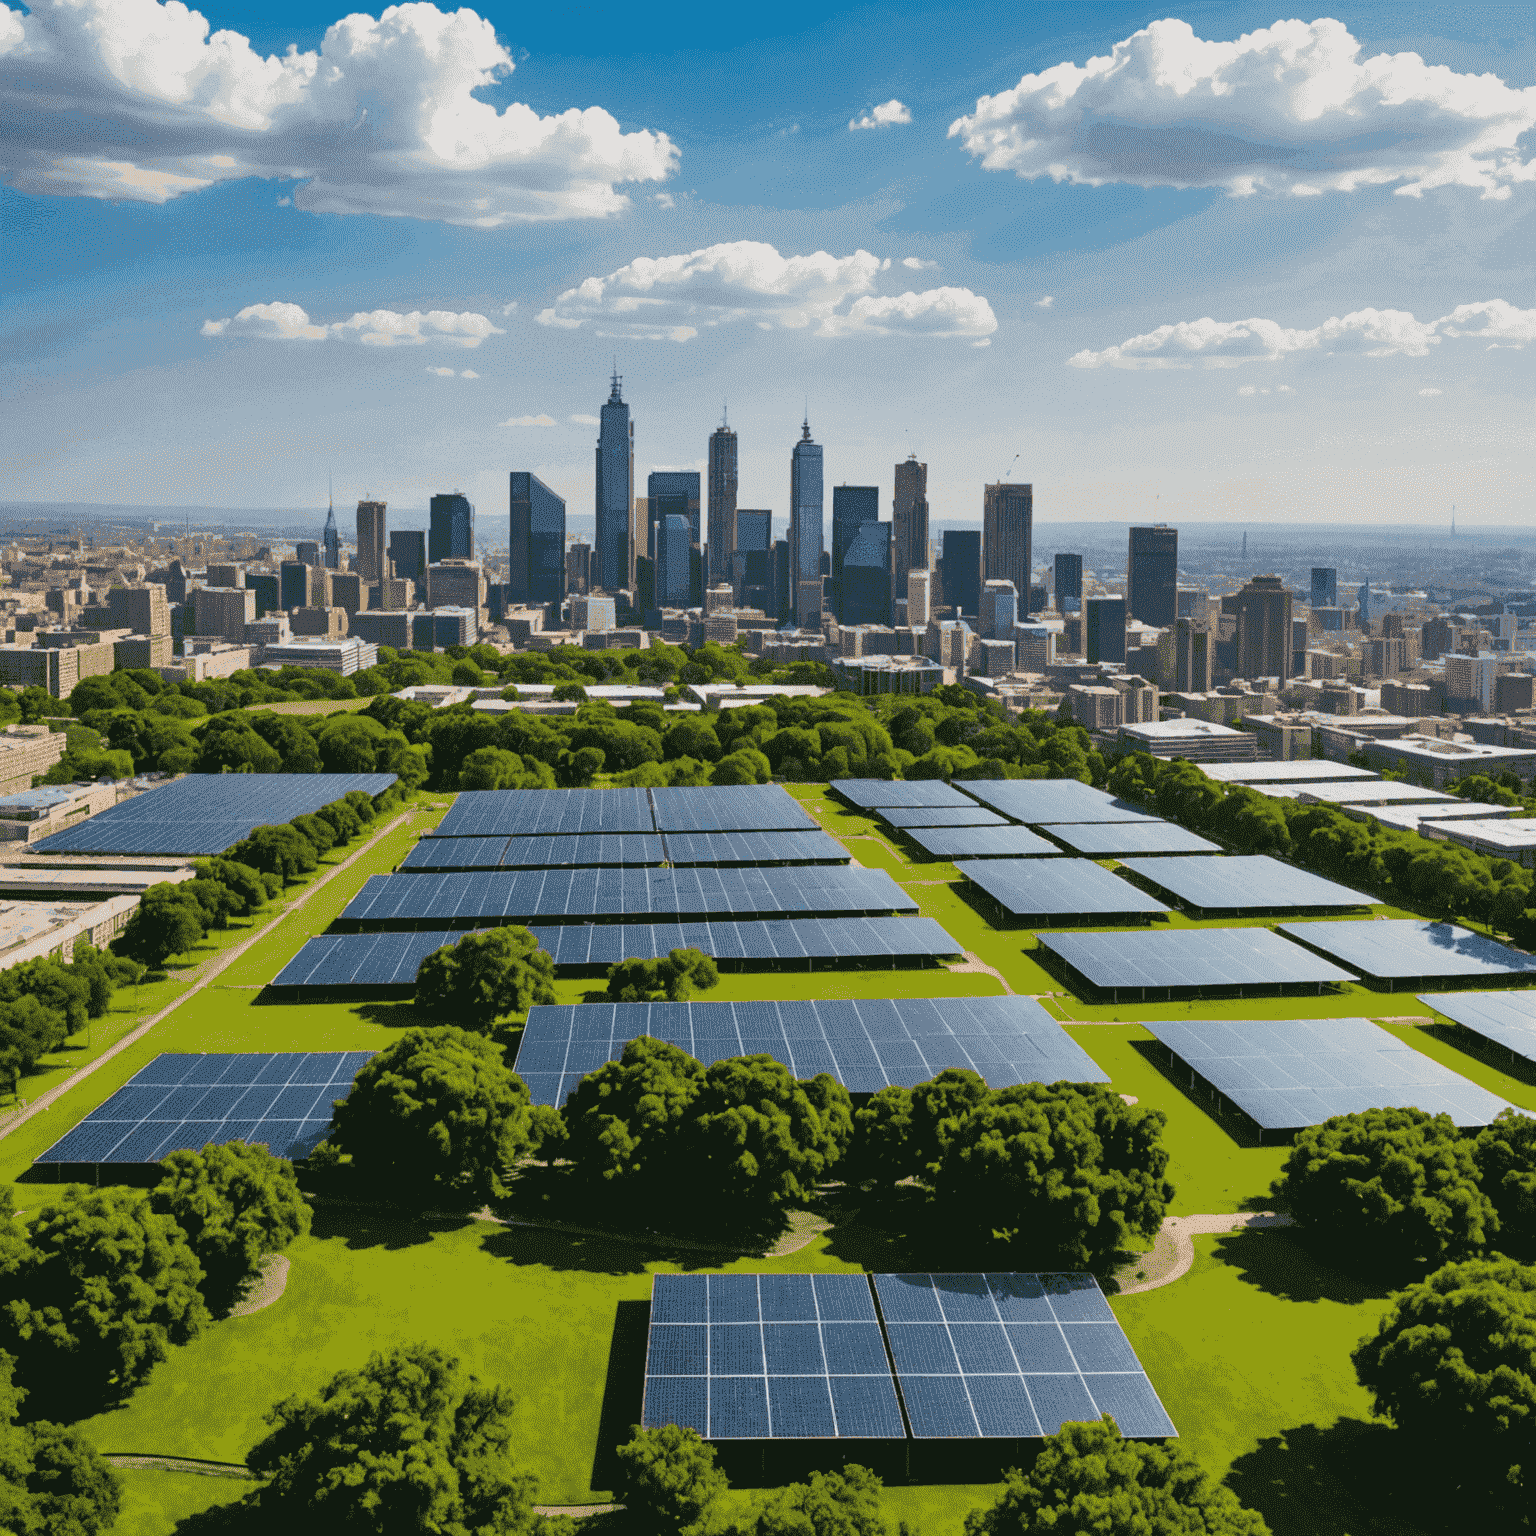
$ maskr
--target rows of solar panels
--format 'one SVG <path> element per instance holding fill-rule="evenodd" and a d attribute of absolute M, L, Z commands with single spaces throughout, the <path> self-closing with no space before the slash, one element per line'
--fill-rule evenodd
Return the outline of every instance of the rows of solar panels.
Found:
<path fill-rule="evenodd" d="M 1108 1076 L 1042 1007 L 1031 998 L 1011 996 L 888 1000 L 620 1003 L 545 1006 L 530 1009 L 515 1061 L 535 1103 L 559 1106 L 585 1075 L 620 1057 L 627 1043 L 644 1035 L 668 1041 L 706 1064 L 743 1055 L 767 1054 L 803 1079 L 825 1071 L 854 1093 L 876 1092 L 890 1086 L 914 1086 L 949 1068 L 975 1069 L 994 1089 L 1025 1082 L 1109 1082 Z"/>
<path fill-rule="evenodd" d="M 375 798 L 395 782 L 395 774 L 191 774 L 110 807 L 82 823 L 44 839 L 33 851 L 40 854 L 217 855 L 248 836 L 257 825 L 286 823 L 298 815 L 312 813 L 356 790 Z"/>
<path fill-rule="evenodd" d="M 642 1424 L 649 1428 L 678 1424 L 712 1440 L 1033 1438 L 1055 1434 L 1065 1422 L 1093 1420 L 1108 1411 L 1126 1437 L 1163 1438 L 1178 1434 L 1093 1277 L 1085 1274 L 916 1274 L 861 1275 L 656 1275 L 653 1280 Z"/>
<path fill-rule="evenodd" d="M 781 785 L 751 785 L 653 789 L 533 790 L 486 791 L 461 794 L 431 835 L 442 838 L 555 836 L 725 832 L 814 831 L 817 823 Z"/>
<path fill-rule="evenodd" d="M 1479 991 L 1443 995 L 1425 996 L 1419 999 L 1466 1029 L 1530 1062 L 1536 1062 L 1536 991 Z"/>
<path fill-rule="evenodd" d="M 502 837 L 498 836 L 423 837 L 400 865 L 401 872 L 431 872 L 507 868 L 619 867 L 688 866 L 740 866 L 781 864 L 848 863 L 850 857 L 843 845 L 820 829 L 801 831 L 746 831 L 657 834 L 640 833 Z"/>
<path fill-rule="evenodd" d="M 656 959 L 678 948 L 696 948 L 722 962 L 928 961 L 959 954 L 956 942 L 933 919 L 891 917 L 651 924 L 576 924 L 530 929 L 540 949 L 549 952 L 557 968 L 606 967 L 627 958 Z M 463 931 L 428 930 L 416 932 L 326 934 L 310 939 L 273 981 L 278 988 L 396 988 L 413 986 L 422 960 L 436 949 L 463 939 Z"/>
<path fill-rule="evenodd" d="M 276 1157 L 304 1159 L 328 1133 L 334 1101 L 347 1097 L 356 1074 L 370 1051 L 258 1054 L 161 1054 L 36 1160 L 39 1164 L 152 1165 L 176 1150 L 201 1150 L 206 1144 L 239 1141 L 265 1145 Z"/>

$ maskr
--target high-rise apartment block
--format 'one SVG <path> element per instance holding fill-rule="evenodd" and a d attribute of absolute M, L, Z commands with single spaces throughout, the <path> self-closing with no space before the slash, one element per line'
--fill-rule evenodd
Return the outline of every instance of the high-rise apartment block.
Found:
<path fill-rule="evenodd" d="M 235 644 L 243 643 L 247 624 L 255 621 L 255 594 L 246 588 L 216 588 L 206 587 L 197 589 L 189 596 L 194 618 L 189 633 L 202 636 L 215 635 Z"/>
<path fill-rule="evenodd" d="M 301 563 L 319 568 L 323 568 L 321 556 L 321 544 L 317 541 L 298 541 L 296 545 L 296 560 Z M 184 601 L 184 595 L 180 598 L 172 594 L 171 601 Z"/>
<path fill-rule="evenodd" d="M 471 560 L 474 556 L 474 530 L 475 508 L 468 498 L 456 491 L 432 496 L 429 503 L 430 517 L 427 545 L 428 565 L 446 560 Z"/>
<path fill-rule="evenodd" d="M 899 593 L 904 589 L 908 573 L 913 570 L 927 570 L 930 564 L 929 543 L 929 509 L 926 494 L 927 465 L 918 462 L 915 455 L 896 465 L 893 505 L 893 570 L 894 590 Z"/>
<path fill-rule="evenodd" d="M 820 628 L 822 609 L 821 568 L 824 532 L 824 497 L 823 448 L 812 440 L 807 419 L 803 422 L 801 439 L 793 447 L 791 469 L 789 549 L 796 621 L 802 627 Z"/>
<path fill-rule="evenodd" d="M 487 579 L 480 563 L 465 559 L 452 558 L 429 565 L 426 583 L 426 601 L 430 608 L 466 608 L 476 611 L 478 623 L 484 621 L 483 611 L 487 602 Z"/>
<path fill-rule="evenodd" d="M 280 566 L 280 589 L 281 605 L 284 610 L 326 606 L 325 568 L 300 561 L 283 561 Z"/>
<path fill-rule="evenodd" d="M 1059 614 L 1075 613 L 1080 610 L 1083 590 L 1082 555 L 1073 553 L 1057 553 L 1054 558 L 1054 595 L 1056 608 Z"/>
<path fill-rule="evenodd" d="M 622 399 L 620 378 L 615 371 L 612 377 L 610 398 L 601 408 L 599 436 L 596 452 L 595 512 L 597 580 L 602 588 L 613 594 L 631 582 L 635 552 L 630 527 L 634 512 L 634 427 L 629 407 Z"/>
<path fill-rule="evenodd" d="M 843 567 L 847 553 L 864 525 L 879 522 L 879 488 L 871 486 L 851 486 L 844 484 L 833 488 L 831 575 L 834 613 L 843 618 L 841 593 Z M 886 608 L 890 601 L 889 581 L 887 581 Z"/>
<path fill-rule="evenodd" d="M 109 628 L 127 628 L 137 635 L 171 635 L 170 611 L 165 588 L 158 583 L 136 588 L 114 587 L 108 590 Z"/>
<path fill-rule="evenodd" d="M 565 554 L 567 589 L 571 594 L 586 593 L 591 587 L 592 546 L 583 541 L 576 541 L 569 546 Z"/>
<path fill-rule="evenodd" d="M 980 530 L 947 530 L 943 533 L 938 578 L 943 604 L 954 609 L 956 616 L 964 615 L 974 617 L 979 613 L 981 588 L 982 538 Z"/>
<path fill-rule="evenodd" d="M 1312 567 L 1310 574 L 1310 606 L 1314 608 L 1334 608 L 1338 606 L 1338 585 L 1336 568 Z"/>
<path fill-rule="evenodd" d="M 732 557 L 736 549 L 738 478 L 738 445 L 736 433 L 722 419 L 722 425 L 709 438 L 708 473 L 707 541 L 710 585 L 732 579 Z"/>
<path fill-rule="evenodd" d="M 373 584 L 382 581 L 388 573 L 386 567 L 386 502 L 361 500 L 357 503 L 356 518 L 356 556 L 353 568 L 366 583 Z"/>
<path fill-rule="evenodd" d="M 1157 628 L 1171 627 L 1177 616 L 1178 533 L 1176 529 L 1163 525 L 1131 527 L 1129 531 L 1126 601 L 1130 617 Z"/>
<path fill-rule="evenodd" d="M 396 577 L 411 580 L 419 585 L 423 582 L 427 564 L 427 536 L 424 530 L 397 530 L 389 535 L 388 556 Z"/>
<path fill-rule="evenodd" d="M 1275 677 L 1283 681 L 1290 677 L 1292 668 L 1291 642 L 1292 596 L 1279 575 L 1256 575 L 1234 596 L 1223 600 L 1223 610 L 1236 615 L 1236 675 L 1246 678 Z"/>
<path fill-rule="evenodd" d="M 666 515 L 654 529 L 654 562 L 655 605 L 664 608 L 681 608 L 689 606 L 691 550 L 690 526 L 686 514 L 673 512 Z"/>
<path fill-rule="evenodd" d="M 562 601 L 566 591 L 566 503 L 530 471 L 513 471 L 509 478 L 510 523 L 509 530 L 509 603 L 518 606 Z"/>
<path fill-rule="evenodd" d="M 994 483 L 984 488 L 982 541 L 982 579 L 1011 581 L 1021 601 L 1028 602 L 1032 577 L 1032 484 Z"/>
<path fill-rule="evenodd" d="M 1212 690 L 1214 679 L 1214 638 L 1208 625 L 1188 617 L 1178 617 L 1170 631 L 1158 640 L 1160 680 L 1163 688 L 1186 693 L 1207 693 Z"/>

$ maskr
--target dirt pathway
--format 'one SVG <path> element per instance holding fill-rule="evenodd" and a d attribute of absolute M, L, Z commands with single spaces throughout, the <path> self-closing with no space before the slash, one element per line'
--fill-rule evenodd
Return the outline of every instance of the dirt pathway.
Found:
<path fill-rule="evenodd" d="M 1151 1251 L 1123 1269 L 1118 1276 L 1121 1296 L 1140 1293 L 1169 1284 L 1185 1275 L 1193 1266 L 1195 1254 L 1193 1239 L 1198 1235 L 1225 1234 L 1247 1230 L 1291 1226 L 1293 1222 L 1290 1216 L 1270 1211 L 1253 1213 L 1201 1214 L 1166 1218 Z M 1133 1278 L 1139 1272 L 1144 1273 L 1145 1279 Z"/>
<path fill-rule="evenodd" d="M 984 962 L 974 952 L 964 951 L 964 961 L 957 964 L 951 964 L 946 967 L 951 973 L 980 973 L 990 975 L 999 981 L 1006 995 L 1015 995 L 1014 989 L 1003 974 L 996 968 Z"/>
<path fill-rule="evenodd" d="M 204 962 L 193 985 L 166 1007 L 147 1019 L 74 1073 L 42 1094 L 0 1126 L 0 1140 L 48 1108 L 62 1096 L 142 1038 L 153 1028 L 205 987 L 257 942 L 268 936 L 275 925 L 299 910 L 319 891 L 349 868 L 380 839 L 409 820 L 418 807 L 411 807 L 386 824 L 344 859 L 314 881 L 297 899 L 274 914 L 240 943 L 222 954 Z"/>

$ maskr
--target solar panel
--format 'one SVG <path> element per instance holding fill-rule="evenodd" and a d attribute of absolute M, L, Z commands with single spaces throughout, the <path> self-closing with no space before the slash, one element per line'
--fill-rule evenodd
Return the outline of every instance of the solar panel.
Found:
<path fill-rule="evenodd" d="M 874 1284 L 908 1422 L 914 1439 L 1023 1438 L 1056 1434 L 1064 1422 L 1097 1420 L 1103 1412 L 1113 1413 L 1121 1434 L 1129 1438 L 1171 1438 L 1178 1434 L 1096 1281 L 1089 1274 L 914 1274 L 876 1274 Z"/>
<path fill-rule="evenodd" d="M 956 864 L 961 874 L 989 895 L 1009 916 L 1040 918 L 1088 916 L 1109 917 L 1167 913 L 1170 908 L 1090 860 L 1061 858 L 1020 860 L 984 860 Z"/>
<path fill-rule="evenodd" d="M 1477 991 L 1427 996 L 1418 999 L 1462 1026 L 1528 1060 L 1536 1062 L 1536 991 Z"/>
<path fill-rule="evenodd" d="M 816 828 L 816 822 L 781 785 L 746 785 L 656 789 L 651 791 L 657 828 L 664 832 L 804 831 Z"/>
<path fill-rule="evenodd" d="M 206 1144 L 236 1141 L 266 1145 L 274 1155 L 295 1160 L 305 1158 L 329 1132 L 333 1101 L 347 1097 L 356 1074 L 371 1051 L 313 1053 L 160 1055 L 36 1160 L 39 1164 L 145 1164 L 158 1162 L 174 1150 L 201 1150 Z"/>
<path fill-rule="evenodd" d="M 455 944 L 466 935 L 462 931 L 442 930 L 404 933 L 325 934 L 309 939 L 272 982 L 275 987 L 327 988 L 413 986 L 422 960 L 442 946 Z"/>
<path fill-rule="evenodd" d="M 444 871 L 465 869 L 591 867 L 637 867 L 661 865 L 665 857 L 662 839 L 656 834 L 598 834 L 582 835 L 532 836 L 509 838 L 487 837 L 422 837 L 399 867 L 403 871 Z"/>
<path fill-rule="evenodd" d="M 878 814 L 890 827 L 901 829 L 920 827 L 959 827 L 1004 826 L 1009 824 L 1006 819 L 977 805 L 966 808 L 893 808 L 881 810 Z"/>
<path fill-rule="evenodd" d="M 1536 958 L 1453 924 L 1407 919 L 1281 924 L 1278 931 L 1300 943 L 1353 967 L 1374 980 L 1390 981 L 1428 978 L 1536 974 Z"/>
<path fill-rule="evenodd" d="M 830 863 L 850 863 L 850 853 L 841 843 L 822 830 L 676 833 L 668 833 L 664 840 L 667 861 L 674 866 L 707 865 L 713 866 Z"/>
<path fill-rule="evenodd" d="M 1145 1027 L 1183 1063 L 1243 1111 L 1262 1129 L 1291 1129 L 1374 1108 L 1413 1107 L 1432 1114 L 1447 1113 L 1459 1127 L 1485 1126 L 1509 1105 L 1365 1018 L 1200 1020 L 1148 1023 Z"/>
<path fill-rule="evenodd" d="M 120 854 L 213 855 L 222 853 L 259 825 L 288 822 L 295 816 L 314 812 L 357 789 L 376 797 L 395 782 L 395 774 L 192 774 L 133 797 L 34 845 L 33 852 L 50 854 L 99 853 Z"/>
<path fill-rule="evenodd" d="M 916 911 L 916 904 L 885 871 L 841 865 L 806 865 L 781 868 L 581 869 L 396 874 L 371 876 L 338 920 L 351 929 L 417 924 L 471 926 L 503 922 L 563 922 L 632 917 L 708 920 L 720 916 L 771 914 L 877 915 Z"/>
<path fill-rule="evenodd" d="M 648 790 L 630 787 L 607 789 L 569 789 L 477 791 L 461 793 L 431 836 L 447 838 L 469 836 L 548 836 L 592 834 L 653 833 L 656 829 Z"/>
<path fill-rule="evenodd" d="M 904 1427 L 882 1335 L 866 1277 L 860 1274 L 768 1275 L 659 1275 L 654 1275 L 641 1425 L 650 1428 L 673 1424 L 689 1427 L 708 1439 L 903 1438 Z"/>
<path fill-rule="evenodd" d="M 963 793 L 940 780 L 888 781 L 865 779 L 840 779 L 831 781 L 830 787 L 858 808 L 917 807 L 949 807 L 966 810 L 971 803 Z"/>
<path fill-rule="evenodd" d="M 1125 858 L 1124 867 L 1191 908 L 1201 911 L 1272 911 L 1282 909 L 1357 908 L 1372 905 L 1370 897 L 1262 854 L 1246 856 Z"/>
<path fill-rule="evenodd" d="M 908 829 L 906 835 L 921 848 L 934 857 L 947 859 L 1014 858 L 1060 855 L 1058 846 L 1024 827 L 1004 825 L 996 828 L 966 828 Z"/>
<path fill-rule="evenodd" d="M 1156 821 L 1160 819 L 1138 807 L 1072 779 L 965 781 L 966 791 L 983 804 L 1016 821 L 1031 825 L 1060 823 Z"/>
<path fill-rule="evenodd" d="M 891 1085 L 914 1086 L 951 1067 L 975 1069 L 994 1088 L 1025 1082 L 1108 1082 L 1108 1076 L 1038 1003 L 1027 997 L 823 1001 L 557 1005 L 531 1008 L 521 1037 L 516 1066 L 536 1103 L 560 1106 L 584 1075 L 620 1057 L 629 1040 L 646 1035 L 669 1041 L 706 1064 L 740 1055 L 767 1053 L 802 1079 L 827 1071 L 854 1093 L 874 1092 Z"/>
<path fill-rule="evenodd" d="M 1119 857 L 1139 855 L 1209 854 L 1222 852 L 1219 846 L 1173 823 L 1154 821 L 1117 823 L 1050 824 L 1050 836 L 1074 852 L 1090 858 Z"/>
<path fill-rule="evenodd" d="M 1039 942 L 1092 988 L 1117 996 L 1182 992 L 1221 992 L 1256 986 L 1323 985 L 1359 979 L 1353 974 L 1327 962 L 1263 927 L 1169 929 L 1147 932 L 1041 934 Z"/>

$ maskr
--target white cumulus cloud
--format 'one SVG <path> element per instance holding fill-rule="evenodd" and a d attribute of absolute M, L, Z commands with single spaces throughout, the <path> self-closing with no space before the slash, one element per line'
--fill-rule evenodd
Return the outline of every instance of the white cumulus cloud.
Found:
<path fill-rule="evenodd" d="M 434 367 L 428 366 L 425 371 L 430 375 L 450 378 L 455 376 L 455 370 L 448 367 Z"/>
<path fill-rule="evenodd" d="M 1408 356 L 1423 357 L 1446 337 L 1499 337 L 1502 344 L 1518 347 L 1536 337 L 1536 310 L 1520 310 L 1501 300 L 1462 305 L 1436 321 L 1420 322 L 1409 312 L 1368 308 L 1330 319 L 1311 329 L 1287 328 L 1267 318 L 1220 322 L 1210 318 L 1168 324 L 1101 351 L 1082 350 L 1067 361 L 1077 368 L 1172 369 L 1237 367 L 1249 362 L 1271 362 L 1302 352 L 1361 352 L 1370 357 Z"/>
<path fill-rule="evenodd" d="M 557 425 L 556 421 L 547 414 L 541 413 L 536 415 L 527 415 L 511 418 L 499 424 L 504 427 L 518 428 L 533 427 L 553 427 Z"/>
<path fill-rule="evenodd" d="M 312 212 L 406 216 L 481 227 L 616 214 L 629 206 L 624 183 L 663 180 L 675 169 L 678 153 L 665 134 L 642 130 L 627 133 L 599 106 L 544 116 L 515 101 L 500 112 L 473 94 L 507 77 L 515 62 L 489 22 L 467 8 L 447 14 L 429 2 L 390 6 L 377 17 L 350 14 L 330 25 L 318 50 L 263 57 L 236 31 L 211 32 L 204 16 L 174 0 L 32 0 L 26 13 L 0 6 L 0 176 L 23 192 L 161 203 L 219 182 L 254 176 L 297 181 L 293 203 Z"/>
<path fill-rule="evenodd" d="M 475 371 L 465 369 L 460 374 L 460 378 L 475 380 L 481 376 Z"/>
<path fill-rule="evenodd" d="M 578 413 L 570 415 L 568 419 L 571 423 L 582 425 L 595 426 L 601 425 L 599 416 Z"/>
<path fill-rule="evenodd" d="M 1464 75 L 1407 53 L 1361 58 L 1362 48 L 1339 20 L 1282 21 L 1229 42 L 1203 40 L 1181 19 L 1156 21 L 1081 67 L 1068 61 L 1022 79 L 1016 87 L 978 100 L 974 113 L 957 119 L 948 131 L 989 169 L 1088 185 L 1122 182 L 1144 186 L 1219 187 L 1236 196 L 1262 192 L 1304 195 L 1390 184 L 1410 196 L 1444 184 L 1477 188 L 1487 197 L 1507 197 L 1512 183 L 1536 180 L 1536 160 L 1526 160 L 1519 140 L 1536 124 L 1536 87 L 1512 88 L 1492 74 Z"/>
<path fill-rule="evenodd" d="M 1419 389 L 1418 394 L 1422 397 L 1433 397 L 1443 395 L 1443 390 L 1433 387 L 1427 387 Z"/>
<path fill-rule="evenodd" d="M 1034 307 L 1038 307 L 1044 309 L 1048 309 L 1052 307 L 1054 302 L 1053 296 L 1047 295 L 1034 302 Z"/>
<path fill-rule="evenodd" d="M 910 109 L 898 100 L 893 99 L 875 107 L 866 115 L 850 120 L 848 127 L 850 131 L 870 130 L 882 127 L 909 124 L 913 121 Z"/>
<path fill-rule="evenodd" d="M 902 259 L 901 265 L 911 270 L 923 270 L 936 269 L 940 263 L 934 260 L 910 256 Z"/>
<path fill-rule="evenodd" d="M 770 244 L 742 240 L 674 256 L 639 258 L 605 277 L 592 277 L 562 294 L 536 318 L 543 325 L 574 329 L 591 323 L 598 335 L 635 340 L 691 340 L 701 329 L 745 321 L 766 331 L 811 329 L 820 336 L 883 335 L 897 332 L 981 337 L 997 327 L 988 302 L 966 289 L 945 288 L 884 298 L 875 293 L 880 277 L 893 265 L 862 249 L 841 258 L 825 252 L 785 256 Z"/>
<path fill-rule="evenodd" d="M 434 340 L 466 348 L 476 348 L 489 336 L 506 334 L 486 317 L 473 312 L 415 311 L 405 314 L 385 309 L 357 312 L 346 320 L 327 324 L 313 321 L 302 307 L 293 303 L 275 302 L 248 306 L 233 317 L 205 321 L 200 330 L 203 337 L 248 336 L 284 341 L 353 341 L 372 346 L 421 345 Z"/>

